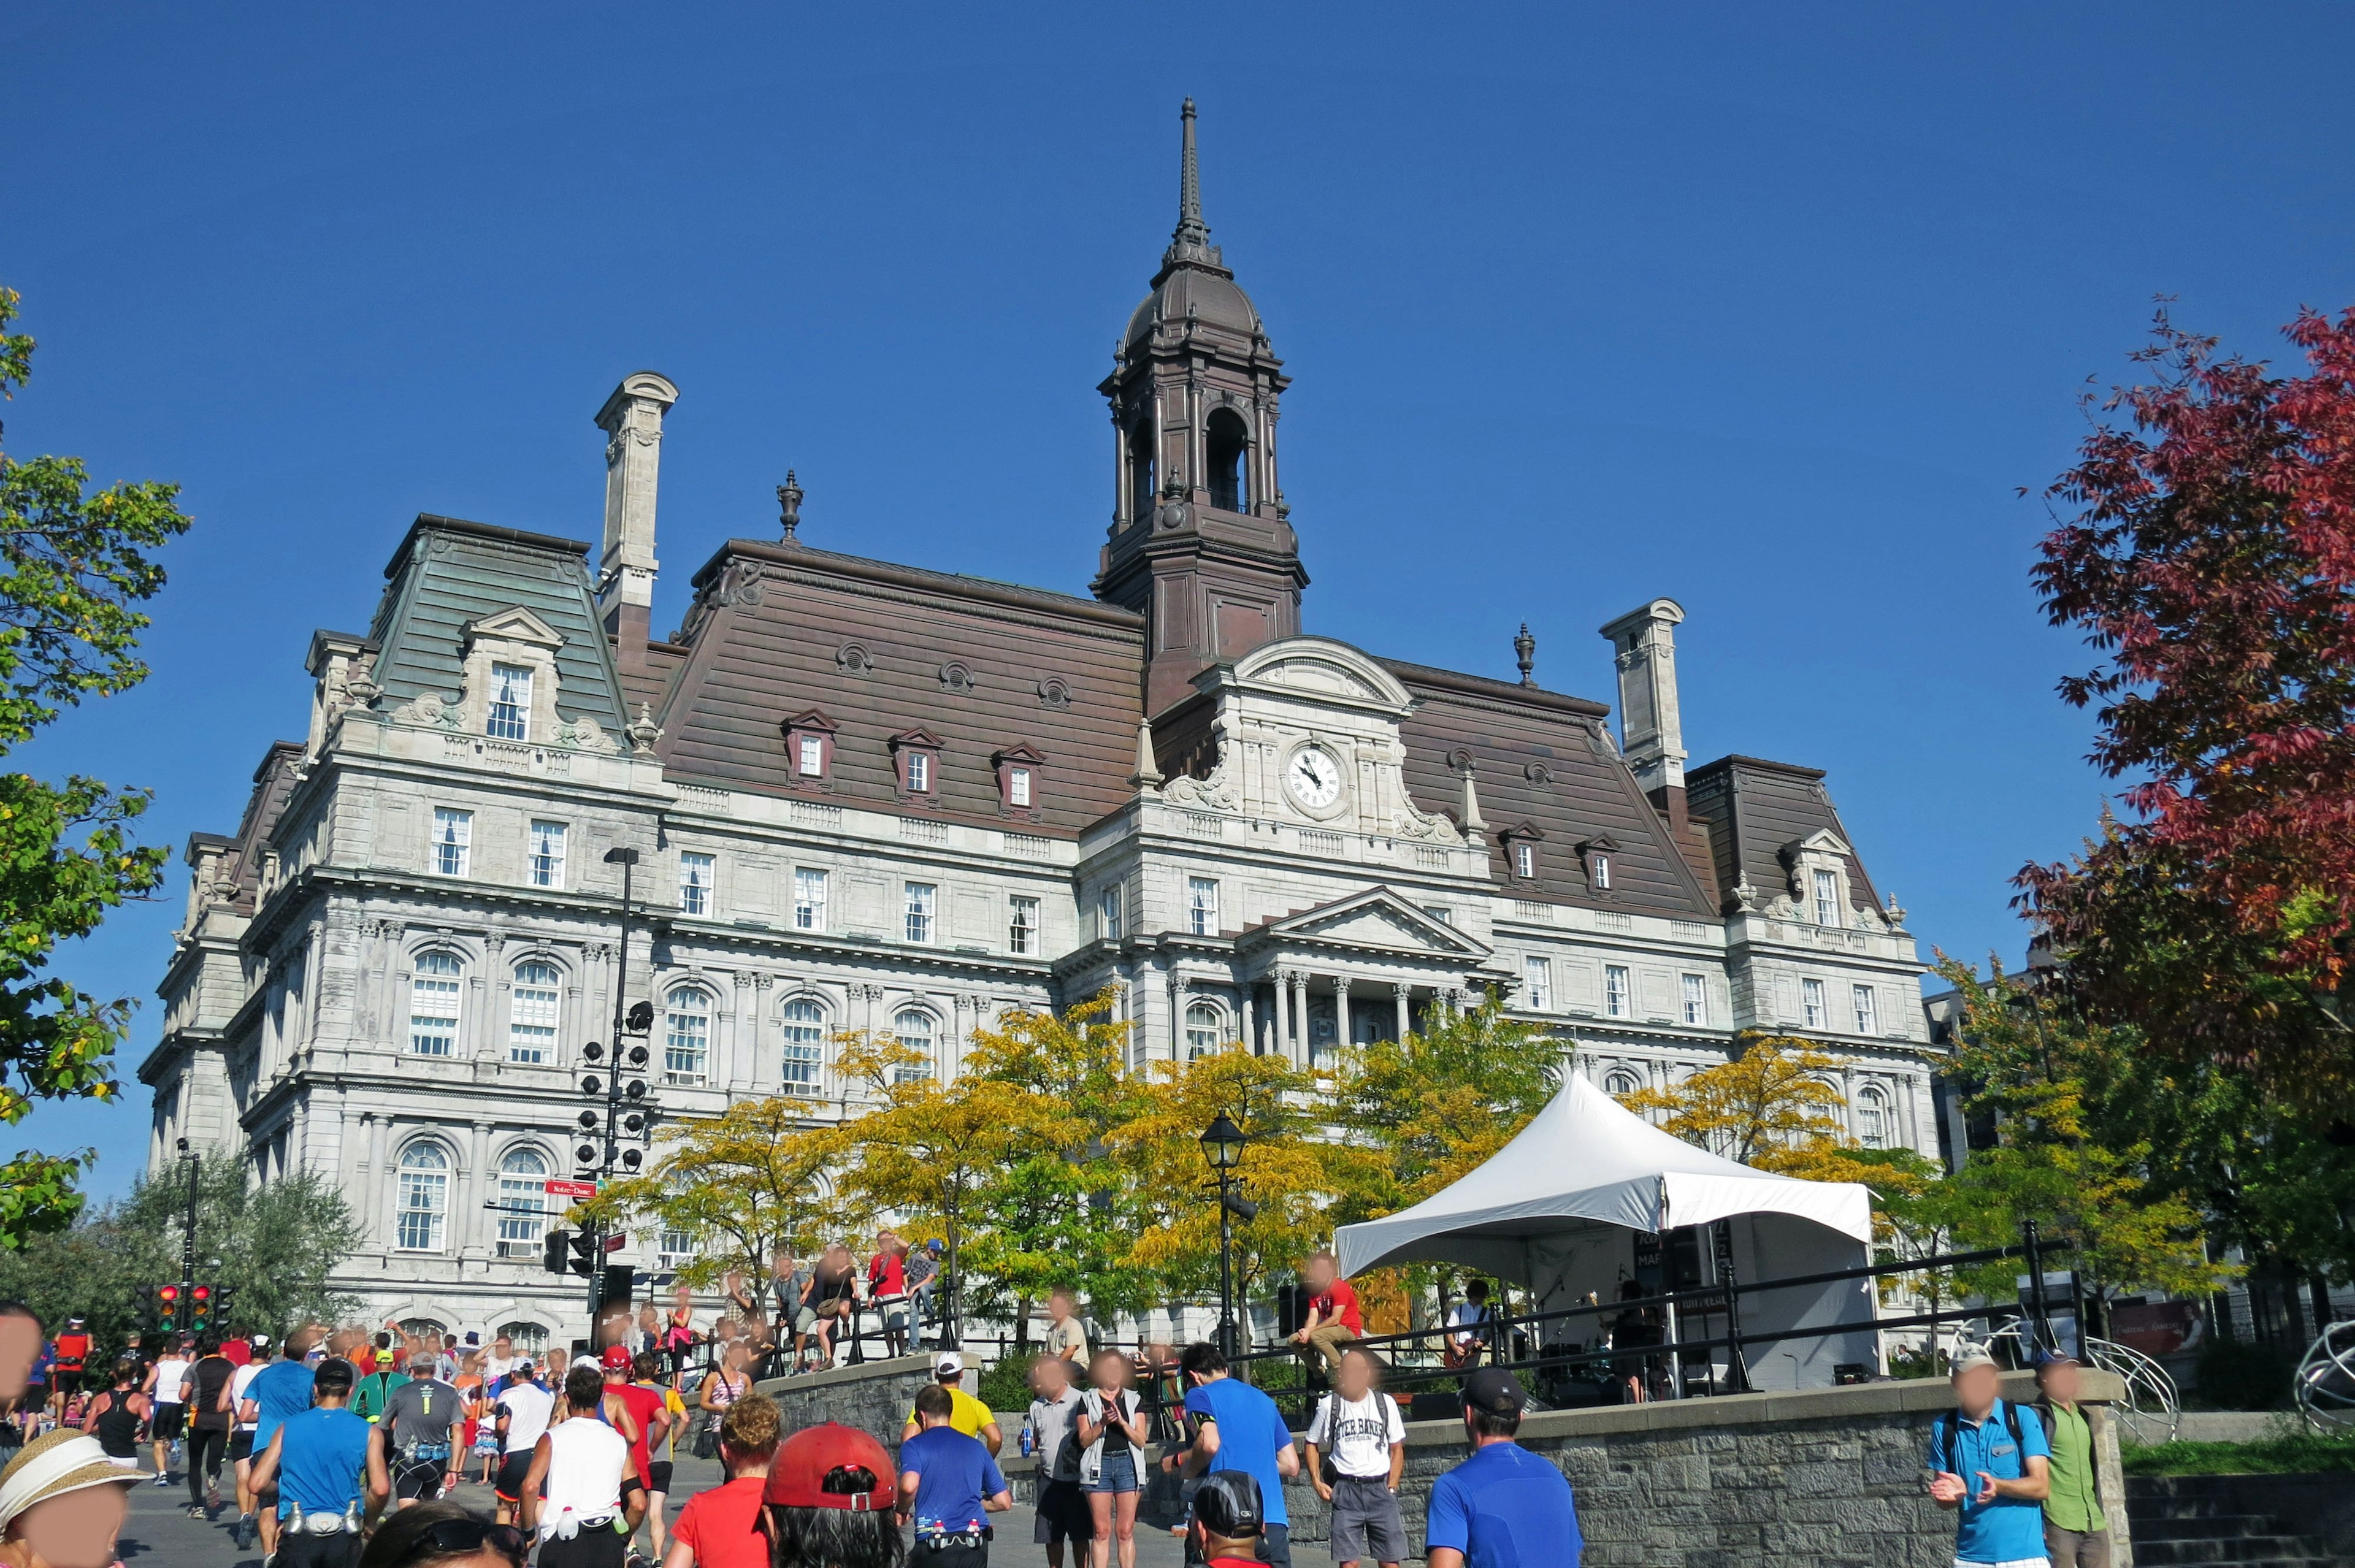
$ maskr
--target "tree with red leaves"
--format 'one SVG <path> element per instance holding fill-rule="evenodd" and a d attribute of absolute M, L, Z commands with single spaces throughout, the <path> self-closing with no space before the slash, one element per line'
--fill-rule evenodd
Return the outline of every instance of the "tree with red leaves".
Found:
<path fill-rule="evenodd" d="M 2105 406 L 2131 422 L 2097 428 L 2049 494 L 2076 514 L 2045 539 L 2034 578 L 2054 624 L 2081 626 L 2105 662 L 2060 684 L 2064 699 L 2095 710 L 2101 725 L 2091 759 L 2109 776 L 2131 780 L 2117 816 L 2074 861 L 2023 869 L 2022 902 L 2062 956 L 2064 980 L 2094 1017 L 2139 1026 L 2158 1051 L 2255 1073 L 2270 1090 L 2320 1111 L 2355 1087 L 2355 1039 L 2344 1006 L 2355 939 L 2355 309 L 2334 320 L 2307 311 L 2286 330 L 2306 357 L 2307 374 L 2283 378 L 2173 326 L 2163 311 L 2139 361 L 2158 368 L 2154 382 L 2117 392 Z"/>

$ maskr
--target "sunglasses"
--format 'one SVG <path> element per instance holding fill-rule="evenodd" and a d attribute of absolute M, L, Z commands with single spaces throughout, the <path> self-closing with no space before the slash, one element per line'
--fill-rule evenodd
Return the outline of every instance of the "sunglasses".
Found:
<path fill-rule="evenodd" d="M 521 1568 L 526 1560 L 529 1541 L 519 1528 L 474 1520 L 445 1520 L 430 1526 L 400 1562 L 410 1563 L 442 1556 L 466 1556 L 488 1547 Z"/>

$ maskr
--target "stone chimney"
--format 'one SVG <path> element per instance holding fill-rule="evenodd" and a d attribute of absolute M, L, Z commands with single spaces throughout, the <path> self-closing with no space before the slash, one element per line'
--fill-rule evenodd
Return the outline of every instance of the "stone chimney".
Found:
<path fill-rule="evenodd" d="M 1673 601 L 1661 597 L 1605 624 L 1599 632 L 1613 643 L 1617 671 L 1623 755 L 1641 787 L 1681 838 L 1686 827 L 1684 748 L 1681 736 L 1673 629 L 1686 618 L 1682 608 Z"/>
<path fill-rule="evenodd" d="M 675 386 L 659 374 L 641 370 L 625 378 L 606 401 L 594 421 L 607 434 L 607 478 L 603 532 L 597 590 L 605 627 L 615 642 L 618 663 L 624 671 L 643 671 L 656 565 L 655 548 L 659 451 L 666 412 L 679 396 Z"/>

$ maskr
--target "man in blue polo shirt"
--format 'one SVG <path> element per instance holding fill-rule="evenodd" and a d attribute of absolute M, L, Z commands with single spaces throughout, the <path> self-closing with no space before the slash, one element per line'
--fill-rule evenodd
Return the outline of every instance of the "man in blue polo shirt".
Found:
<path fill-rule="evenodd" d="M 1929 1496 L 1940 1508 L 1959 1509 L 1955 1559 L 1957 1568 L 2023 1568 L 2050 1563 L 2044 1537 L 2042 1504 L 2050 1491 L 2049 1445 L 2037 1413 L 2009 1405 L 1999 1399 L 1997 1363 L 1982 1349 L 1970 1349 L 1958 1359 L 1950 1376 L 1958 1409 L 1934 1423 L 1927 1458 Z"/>
<path fill-rule="evenodd" d="M 1526 1404 L 1526 1392 L 1511 1371 L 1490 1367 L 1474 1371 L 1465 1382 L 1464 1420 L 1474 1451 L 1468 1459 L 1435 1479 L 1427 1505 L 1427 1568 L 1578 1568 L 1583 1546 L 1570 1484 L 1555 1464 L 1523 1448 L 1515 1441 Z"/>
<path fill-rule="evenodd" d="M 988 1541 L 992 1532 L 986 1515 L 1011 1508 L 1007 1484 L 983 1443 L 954 1429 L 950 1424 L 955 1408 L 948 1390 L 936 1384 L 919 1390 L 914 1405 L 920 1431 L 904 1440 L 899 1456 L 900 1516 L 915 1530 L 920 1558 L 931 1568 L 986 1568 Z"/>
<path fill-rule="evenodd" d="M 304 1361 L 314 1337 L 309 1331 L 296 1330 L 281 1342 L 281 1359 L 255 1374 L 247 1386 L 239 1410 L 239 1422 L 253 1422 L 251 1453 L 257 1460 L 284 1421 L 311 1408 L 314 1373 Z M 241 1516 L 230 1532 L 233 1544 L 242 1551 L 257 1530 L 266 1557 L 277 1552 L 276 1495 L 251 1494 L 258 1516 Z"/>
<path fill-rule="evenodd" d="M 1283 1481 L 1299 1473 L 1300 1460 L 1291 1435 L 1273 1400 L 1262 1391 L 1231 1378 L 1227 1360 L 1215 1345 L 1200 1341 L 1187 1348 L 1179 1364 L 1189 1386 L 1184 1407 L 1198 1424 L 1194 1441 L 1186 1451 L 1163 1456 L 1163 1469 L 1197 1477 L 1209 1470 L 1246 1472 L 1253 1477 L 1263 1496 L 1260 1560 L 1274 1568 L 1291 1568 Z"/>

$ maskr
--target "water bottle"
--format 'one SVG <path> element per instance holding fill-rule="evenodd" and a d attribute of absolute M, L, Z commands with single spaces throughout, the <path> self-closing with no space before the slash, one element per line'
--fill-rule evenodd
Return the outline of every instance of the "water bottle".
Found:
<path fill-rule="evenodd" d="M 300 1535 L 305 1530 L 305 1514 L 300 1501 L 289 1499 L 290 1511 L 282 1526 L 286 1533 Z"/>
<path fill-rule="evenodd" d="M 363 1520 L 360 1502 L 356 1498 L 348 1502 L 345 1510 L 342 1528 L 345 1532 L 357 1537 L 363 1531 Z"/>
<path fill-rule="evenodd" d="M 1027 1418 L 1019 1435 L 1019 1452 L 1025 1457 L 1030 1457 L 1034 1452 L 1035 1438 L 1031 1423 Z"/>

